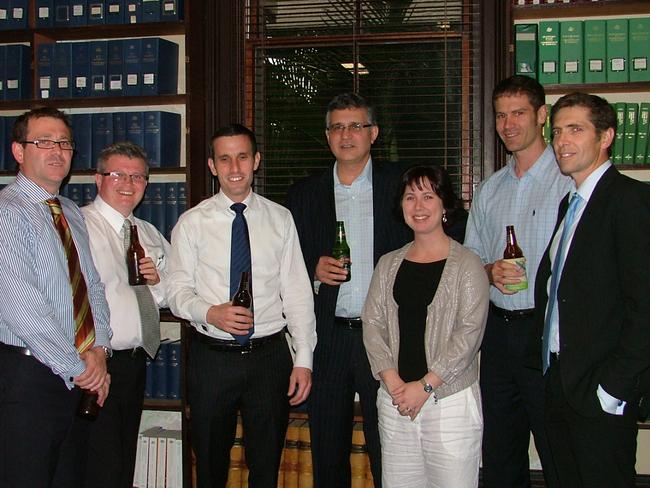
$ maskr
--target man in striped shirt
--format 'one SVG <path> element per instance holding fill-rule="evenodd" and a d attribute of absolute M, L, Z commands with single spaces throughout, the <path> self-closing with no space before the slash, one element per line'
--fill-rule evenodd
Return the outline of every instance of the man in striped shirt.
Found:
<path fill-rule="evenodd" d="M 74 203 L 58 194 L 61 183 L 69 172 L 74 147 L 70 126 L 64 113 L 52 108 L 41 108 L 24 113 L 15 122 L 12 137 L 12 153 L 20 168 L 16 180 L 0 191 L 0 353 L 0 487 L 75 487 L 85 467 L 82 456 L 88 424 L 74 415 L 83 389 L 97 391 L 100 406 L 108 394 L 110 380 L 106 368 L 106 360 L 110 352 L 109 312 L 102 283 L 92 261 L 86 228 L 80 211 Z M 57 198 L 72 235 L 87 293 L 82 303 L 87 304 L 94 323 L 94 343 L 91 334 L 86 336 L 93 344 L 82 353 L 75 345 L 75 311 L 68 260 L 73 262 L 71 250 L 66 253 L 47 201 Z"/>

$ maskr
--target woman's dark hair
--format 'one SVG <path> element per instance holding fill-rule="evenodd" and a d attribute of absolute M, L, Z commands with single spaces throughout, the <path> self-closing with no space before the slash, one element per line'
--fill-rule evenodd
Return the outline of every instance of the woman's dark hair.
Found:
<path fill-rule="evenodd" d="M 446 213 L 447 221 L 442 223 L 445 230 L 452 227 L 466 216 L 466 212 L 463 207 L 462 202 L 455 193 L 448 173 L 443 167 L 432 165 L 420 165 L 408 168 L 401 176 L 397 195 L 398 203 L 397 207 L 403 217 L 401 210 L 401 202 L 407 187 L 414 186 L 421 190 L 423 187 L 423 180 L 427 180 L 435 193 L 442 201 L 444 209 Z"/>

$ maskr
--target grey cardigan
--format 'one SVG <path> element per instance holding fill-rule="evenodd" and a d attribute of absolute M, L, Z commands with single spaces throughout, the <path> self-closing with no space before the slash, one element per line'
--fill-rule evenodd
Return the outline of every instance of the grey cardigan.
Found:
<path fill-rule="evenodd" d="M 428 308 L 425 330 L 425 350 L 428 369 L 442 379 L 443 384 L 435 390 L 437 398 L 443 398 L 466 388 L 478 380 L 477 354 L 481 343 L 487 318 L 489 303 L 489 281 L 478 255 L 450 239 L 450 249 L 436 293 Z M 363 339 L 373 374 L 378 380 L 380 371 L 392 368 L 397 369 L 399 346 L 398 306 L 393 297 L 393 287 L 398 270 L 412 242 L 387 254 L 380 259 L 373 274 L 367 298 L 362 312 L 363 328 Z"/>

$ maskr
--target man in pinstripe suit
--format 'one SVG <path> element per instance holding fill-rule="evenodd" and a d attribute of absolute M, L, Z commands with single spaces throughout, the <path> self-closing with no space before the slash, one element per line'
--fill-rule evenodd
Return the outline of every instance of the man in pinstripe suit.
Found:
<path fill-rule="evenodd" d="M 360 315 L 375 264 L 381 255 L 402 245 L 409 240 L 409 230 L 394 216 L 393 205 L 399 172 L 396 167 L 383 167 L 371 161 L 370 150 L 379 133 L 373 110 L 367 101 L 357 94 L 348 93 L 337 96 L 329 103 L 326 118 L 326 137 L 336 161 L 332 169 L 304 179 L 289 190 L 287 205 L 294 216 L 308 272 L 314 283 L 318 341 L 314 356 L 313 386 L 308 408 L 309 412 L 315 488 L 350 487 L 351 473 L 349 461 L 355 391 L 359 393 L 364 421 L 364 432 L 376 488 L 381 486 L 381 454 L 377 422 L 376 399 L 378 383 L 372 376 L 363 344 Z M 345 283 L 346 273 L 340 262 L 330 256 L 335 235 L 336 221 L 344 221 L 351 250 L 351 280 Z"/>

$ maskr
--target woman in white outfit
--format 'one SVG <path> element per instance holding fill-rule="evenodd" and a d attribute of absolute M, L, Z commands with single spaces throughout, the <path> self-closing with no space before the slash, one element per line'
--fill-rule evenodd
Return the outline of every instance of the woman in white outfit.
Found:
<path fill-rule="evenodd" d="M 381 382 L 377 401 L 382 452 L 382 479 L 385 488 L 406 487 L 477 488 L 481 448 L 482 420 L 478 375 L 477 353 L 481 343 L 489 306 L 489 283 L 481 261 L 476 255 L 447 236 L 444 229 L 454 224 L 454 217 L 462 211 L 446 172 L 436 166 L 417 166 L 405 171 L 401 181 L 401 206 L 405 222 L 414 231 L 414 241 L 382 257 L 374 272 L 362 315 L 364 343 L 373 373 Z"/>

